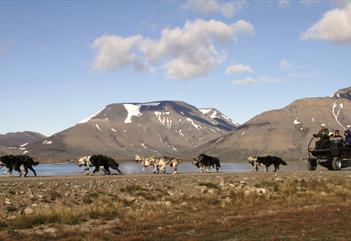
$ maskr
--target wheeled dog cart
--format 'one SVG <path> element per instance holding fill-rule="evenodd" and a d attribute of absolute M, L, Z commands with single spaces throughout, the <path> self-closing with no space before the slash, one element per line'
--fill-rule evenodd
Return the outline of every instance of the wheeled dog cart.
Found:
<path fill-rule="evenodd" d="M 312 137 L 312 138 L 308 145 L 308 151 L 309 157 L 307 160 L 307 166 L 308 170 L 312 171 L 316 170 L 317 166 L 320 165 L 330 170 L 340 170 L 343 168 L 351 166 L 351 145 L 343 143 L 340 139 L 330 140 L 326 139 L 319 140 L 315 142 L 315 147 L 311 147 L 312 141 L 317 137 Z"/>

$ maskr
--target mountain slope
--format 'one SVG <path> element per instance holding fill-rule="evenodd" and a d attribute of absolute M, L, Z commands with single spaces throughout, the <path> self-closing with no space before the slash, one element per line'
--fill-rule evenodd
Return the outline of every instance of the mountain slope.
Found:
<path fill-rule="evenodd" d="M 36 132 L 25 131 L 23 132 L 12 132 L 4 134 L 0 134 L 0 145 L 6 146 L 9 147 L 14 146 L 18 146 L 28 143 L 34 142 L 42 139 L 46 137 L 45 136 L 41 134 Z"/>
<path fill-rule="evenodd" d="M 205 115 L 195 107 L 184 102 L 178 101 L 159 101 L 159 102 L 112 104 L 107 106 L 96 114 L 88 118 L 81 121 L 76 125 L 68 129 L 54 135 L 44 140 L 29 144 L 27 149 L 34 155 L 53 160 L 63 160 L 74 157 L 96 153 L 101 153 L 115 157 L 119 159 L 131 159 L 135 154 L 150 155 L 160 154 L 169 155 L 180 155 L 181 152 L 193 149 L 209 141 L 236 129 L 237 125 L 228 121 L 229 118 L 222 118 L 218 115 L 215 119 Z"/>
<path fill-rule="evenodd" d="M 256 116 L 238 128 L 236 132 L 227 135 L 209 143 L 201 147 L 198 152 L 205 151 L 221 157 L 222 159 L 230 161 L 235 160 L 246 160 L 248 155 L 258 154 L 262 155 L 271 154 L 281 155 L 283 158 L 296 160 L 307 156 L 307 146 L 313 134 L 319 131 L 321 123 L 325 123 L 331 132 L 338 128 L 342 132 L 351 121 L 351 100 L 344 98 L 327 98 L 309 98 L 297 100 L 286 107 L 278 110 L 268 111 Z"/>
<path fill-rule="evenodd" d="M 218 122 L 218 126 L 219 125 L 224 129 L 225 129 L 232 132 L 233 128 L 237 128 L 239 125 L 239 124 L 235 122 L 225 115 L 215 108 L 200 108 L 199 111 L 203 113 L 203 115 Z"/>

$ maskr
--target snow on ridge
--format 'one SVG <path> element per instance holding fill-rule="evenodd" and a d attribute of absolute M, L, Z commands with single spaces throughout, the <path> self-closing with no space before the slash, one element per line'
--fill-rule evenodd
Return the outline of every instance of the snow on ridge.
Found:
<path fill-rule="evenodd" d="M 113 128 L 109 128 L 114 132 L 117 132 L 117 130 Z"/>
<path fill-rule="evenodd" d="M 199 109 L 204 115 L 212 119 L 216 119 L 217 118 L 222 119 L 220 118 L 224 119 L 229 122 L 236 126 L 240 126 L 239 125 L 238 123 L 234 121 L 230 118 L 225 115 L 217 110 L 213 108 L 202 108 L 200 109 Z"/>
<path fill-rule="evenodd" d="M 238 123 L 234 121 L 230 118 L 223 114 L 221 114 L 222 117 L 233 124 L 237 126 L 239 126 L 239 123 Z"/>
<path fill-rule="evenodd" d="M 214 109 L 210 108 L 200 108 L 199 111 L 203 113 L 205 115 L 212 111 Z"/>
<path fill-rule="evenodd" d="M 78 124 L 82 124 L 86 123 L 99 114 L 107 107 L 105 107 L 96 113 L 78 122 Z"/>
<path fill-rule="evenodd" d="M 134 116 L 140 116 L 143 114 L 140 111 L 140 109 L 141 105 L 139 104 L 123 104 L 123 106 L 124 106 L 128 113 L 127 117 L 124 122 L 125 123 L 132 123 L 131 117 L 132 118 Z"/>
<path fill-rule="evenodd" d="M 143 106 L 158 106 L 162 103 L 158 102 L 149 102 L 141 104 Z"/>
<path fill-rule="evenodd" d="M 216 110 L 213 110 L 212 114 L 211 112 L 210 118 L 212 118 L 213 119 L 218 117 L 217 112 Z"/>
<path fill-rule="evenodd" d="M 21 145 L 20 146 L 20 147 L 24 147 L 28 145 L 30 143 L 25 143 Z"/>

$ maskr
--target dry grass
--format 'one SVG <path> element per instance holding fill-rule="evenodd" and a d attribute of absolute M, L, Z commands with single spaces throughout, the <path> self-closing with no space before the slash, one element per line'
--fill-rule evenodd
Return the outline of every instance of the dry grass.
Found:
<path fill-rule="evenodd" d="M 0 240 L 43 240 L 43 236 L 52 240 L 190 240 L 323 240 L 346 240 L 351 234 L 351 182 L 348 176 L 340 177 L 335 176 L 306 178 L 289 178 L 282 181 L 277 181 L 272 177 L 264 177 L 249 179 L 246 184 L 241 185 L 238 180 L 234 181 L 229 178 L 219 180 L 215 178 L 203 180 L 199 179 L 191 180 L 191 184 L 185 192 L 176 191 L 174 185 L 164 189 L 154 186 L 150 187 L 130 183 L 111 192 L 93 192 L 87 193 L 83 196 L 80 204 L 76 206 L 73 201 L 68 205 L 63 205 L 70 201 L 55 193 L 51 193 L 55 201 L 54 208 L 37 210 L 34 214 L 18 216 L 13 221 L 0 216 Z M 53 234 L 43 232 L 48 227 L 55 227 L 58 231 Z M 256 193 L 257 188 L 265 189 L 266 193 Z M 125 197 L 134 197 L 128 201 Z"/>

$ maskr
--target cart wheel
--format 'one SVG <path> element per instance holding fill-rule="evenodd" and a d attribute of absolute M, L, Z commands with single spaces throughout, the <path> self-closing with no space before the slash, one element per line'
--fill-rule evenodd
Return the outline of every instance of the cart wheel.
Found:
<path fill-rule="evenodd" d="M 332 161 L 332 169 L 335 170 L 340 170 L 342 167 L 342 163 L 341 158 L 337 157 L 334 157 Z"/>
<path fill-rule="evenodd" d="M 307 169 L 310 171 L 315 171 L 317 167 L 317 161 L 314 159 L 308 159 L 306 165 L 307 165 Z"/>

